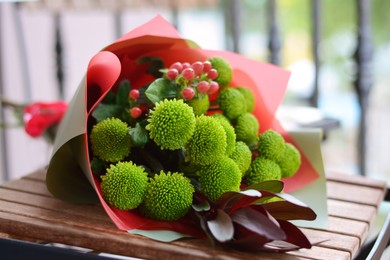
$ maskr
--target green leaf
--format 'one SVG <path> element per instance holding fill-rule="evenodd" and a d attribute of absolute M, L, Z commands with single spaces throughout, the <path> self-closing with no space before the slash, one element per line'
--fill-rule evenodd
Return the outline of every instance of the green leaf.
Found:
<path fill-rule="evenodd" d="M 106 169 L 106 167 L 104 163 L 97 158 L 93 158 L 90 163 L 91 165 L 92 172 L 96 173 L 101 174 L 105 173 Z"/>
<path fill-rule="evenodd" d="M 143 147 L 148 141 L 148 134 L 146 130 L 138 123 L 136 123 L 136 126 L 129 129 L 129 133 L 131 137 L 131 145 L 134 147 Z"/>
<path fill-rule="evenodd" d="M 157 103 L 165 99 L 171 99 L 175 97 L 177 97 L 179 88 L 178 88 L 176 84 L 168 80 L 163 78 L 160 78 L 152 82 L 148 88 L 145 92 L 145 94 L 149 100 L 153 103 Z"/>
<path fill-rule="evenodd" d="M 162 73 L 160 71 L 164 66 L 164 64 L 162 60 L 158 57 L 154 57 L 144 56 L 146 57 L 141 57 L 138 61 L 137 59 L 137 64 L 149 64 L 150 66 L 147 71 L 148 73 L 152 75 L 156 78 L 160 78 L 162 77 Z"/>
<path fill-rule="evenodd" d="M 282 181 L 274 180 L 268 180 L 270 181 L 265 181 L 256 183 L 249 186 L 244 189 L 245 190 L 251 190 L 249 189 L 255 190 L 259 190 L 257 191 L 263 190 L 271 192 L 278 193 L 282 191 L 283 190 L 284 184 Z"/>
<path fill-rule="evenodd" d="M 98 122 L 111 117 L 116 117 L 120 118 L 122 114 L 123 108 L 124 110 L 123 106 L 116 105 L 112 104 L 106 104 L 100 103 L 93 112 L 92 115 Z"/>
<path fill-rule="evenodd" d="M 117 91 L 116 96 L 115 102 L 117 106 L 118 105 L 124 107 L 128 106 L 129 102 L 130 83 L 128 80 L 123 80 L 120 85 Z"/>

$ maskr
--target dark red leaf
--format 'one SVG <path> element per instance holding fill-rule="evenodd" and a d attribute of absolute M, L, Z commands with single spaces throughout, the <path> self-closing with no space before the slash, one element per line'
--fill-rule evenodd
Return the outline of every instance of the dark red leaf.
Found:
<path fill-rule="evenodd" d="M 234 239 L 224 244 L 229 247 L 233 247 L 237 249 L 249 251 L 257 251 L 262 248 L 264 244 L 268 243 L 270 240 L 267 239 L 267 238 L 256 233 L 236 223 L 235 222 L 234 228 L 235 226 L 235 232 Z"/>
<path fill-rule="evenodd" d="M 291 223 L 287 221 L 283 220 L 278 220 L 280 226 L 284 231 L 287 237 L 284 241 L 295 245 L 300 247 L 301 248 L 306 248 L 310 249 L 312 245 L 311 244 L 310 242 L 300 229 Z"/>
<path fill-rule="evenodd" d="M 262 207 L 268 211 L 274 218 L 282 220 L 295 220 L 299 219 L 304 220 L 312 220 L 316 219 L 316 215 L 315 213 L 311 208 L 294 204 L 288 201 L 276 201 L 278 202 L 274 202 L 263 204 Z"/>
<path fill-rule="evenodd" d="M 244 190 L 246 191 L 236 192 L 226 192 L 219 197 L 216 202 L 217 207 L 226 211 L 227 212 L 229 212 L 232 207 L 238 208 L 240 204 L 244 205 L 240 207 L 242 207 L 245 205 L 249 205 L 254 202 L 258 200 L 262 195 L 259 191 L 253 190 Z M 237 206 L 236 203 L 240 203 Z M 242 200 L 240 199 L 245 198 Z"/>
<path fill-rule="evenodd" d="M 283 230 L 279 226 L 277 222 L 270 215 L 264 214 L 257 210 L 250 208 L 241 208 L 236 211 L 231 215 L 231 219 L 236 223 L 262 236 L 269 240 L 284 240 L 286 236 Z"/>

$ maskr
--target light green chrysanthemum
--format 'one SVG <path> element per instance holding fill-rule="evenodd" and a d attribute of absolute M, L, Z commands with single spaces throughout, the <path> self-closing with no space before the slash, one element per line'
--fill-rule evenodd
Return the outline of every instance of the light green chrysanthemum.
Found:
<path fill-rule="evenodd" d="M 144 201 L 141 207 L 141 212 L 146 216 L 155 220 L 174 221 L 184 216 L 188 211 L 192 203 L 192 197 L 195 190 L 188 178 L 179 173 L 173 173 L 169 172 L 165 173 L 161 170 L 160 174 L 154 176 L 154 178 L 150 179 L 150 183 L 144 199 Z"/>
<path fill-rule="evenodd" d="M 241 115 L 237 118 L 235 128 L 237 139 L 237 140 L 245 142 L 247 145 L 251 145 L 255 143 L 257 141 L 259 128 L 259 124 L 257 118 L 252 114 L 247 112 Z"/>
<path fill-rule="evenodd" d="M 299 168 L 301 164 L 301 156 L 299 152 L 295 146 L 289 143 L 286 143 L 285 150 L 282 156 L 279 158 L 278 163 L 281 170 L 282 176 L 282 178 L 285 178 L 293 176 Z"/>
<path fill-rule="evenodd" d="M 227 145 L 226 138 L 226 134 L 224 129 L 220 123 L 218 119 L 211 117 L 202 115 L 196 118 L 195 129 L 194 133 L 189 141 L 186 146 L 186 151 L 191 161 L 196 164 L 201 165 L 207 165 L 212 163 L 222 158 L 225 154 Z"/>
<path fill-rule="evenodd" d="M 246 111 L 251 113 L 252 112 L 253 112 L 255 104 L 254 97 L 254 96 L 251 90 L 247 88 L 243 87 L 237 87 L 237 91 L 238 89 L 244 97 L 246 105 Z"/>
<path fill-rule="evenodd" d="M 214 57 L 210 59 L 209 60 L 209 61 L 212 65 L 213 68 L 217 70 L 218 74 L 218 78 L 214 79 L 220 86 L 226 86 L 231 82 L 232 78 L 232 69 L 229 63 L 224 59 L 220 57 Z"/>
<path fill-rule="evenodd" d="M 90 136 L 92 146 L 92 150 L 95 156 L 99 157 L 101 160 L 109 162 L 116 162 L 121 160 L 125 158 L 130 152 L 131 141 L 130 136 L 128 133 L 129 128 L 127 124 L 119 119 L 115 118 L 108 118 L 99 122 L 93 126 Z"/>
<path fill-rule="evenodd" d="M 260 135 L 258 141 L 258 150 L 261 156 L 275 161 L 276 162 L 283 155 L 285 148 L 285 142 L 283 138 L 279 133 L 275 131 L 270 129 Z"/>
<path fill-rule="evenodd" d="M 149 134 L 150 138 L 162 149 L 176 150 L 184 146 L 191 137 L 194 131 L 195 125 L 195 116 L 192 108 L 181 100 L 175 100 L 177 99 L 169 100 L 166 99 L 156 104 L 155 109 L 150 112 L 150 117 L 148 120 L 149 124 L 144 128 L 150 131 Z"/>
<path fill-rule="evenodd" d="M 192 99 L 187 101 L 187 102 L 193 109 L 195 115 L 198 116 L 204 114 L 208 111 L 210 104 L 209 98 L 208 95 L 204 94 L 201 94 L 197 97 Z"/>
<path fill-rule="evenodd" d="M 235 149 L 230 157 L 238 166 L 241 172 L 243 177 L 250 166 L 252 158 L 252 153 L 248 146 L 243 142 L 241 141 L 237 141 L 235 145 Z"/>
<path fill-rule="evenodd" d="M 217 101 L 219 106 L 223 112 L 224 115 L 231 121 L 232 121 L 242 114 L 246 112 L 246 108 L 244 96 L 241 93 L 241 92 L 236 89 L 231 87 L 228 87 L 221 90 L 218 96 L 218 100 Z"/>
<path fill-rule="evenodd" d="M 281 172 L 280 168 L 277 163 L 271 160 L 265 158 L 259 157 L 257 157 L 257 158 L 253 160 L 251 165 L 247 173 L 247 177 L 246 178 L 248 186 L 258 182 L 269 180 L 280 180 L 281 178 Z"/>
<path fill-rule="evenodd" d="M 218 120 L 224 129 L 226 134 L 226 141 L 227 145 L 226 150 L 226 155 L 229 156 L 233 153 L 235 147 L 236 139 L 236 135 L 235 130 L 228 120 L 222 116 L 223 117 L 217 116 L 212 116 L 217 119 L 219 119 Z"/>
<path fill-rule="evenodd" d="M 102 193 L 104 198 L 107 203 L 121 210 L 128 210 L 133 209 L 139 206 L 143 199 L 148 185 L 148 179 L 147 174 L 142 167 L 136 165 L 131 162 L 119 162 L 115 165 L 111 165 L 106 174 L 101 176 L 102 181 L 101 184 Z"/>
<path fill-rule="evenodd" d="M 214 201 L 218 199 L 224 192 L 233 191 L 239 191 L 240 187 L 241 179 L 241 173 L 236 163 L 231 159 L 227 157 L 223 157 L 223 158 L 210 165 L 202 167 L 202 169 L 196 173 L 199 175 L 200 188 L 201 192 L 205 194 L 209 199 Z"/>

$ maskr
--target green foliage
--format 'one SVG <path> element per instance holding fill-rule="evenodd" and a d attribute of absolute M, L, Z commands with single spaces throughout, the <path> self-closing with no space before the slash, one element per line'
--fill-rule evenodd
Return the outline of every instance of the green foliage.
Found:
<path fill-rule="evenodd" d="M 172 99 L 174 100 L 165 100 L 157 104 L 151 112 L 148 120 L 149 124 L 145 127 L 149 132 L 150 138 L 163 149 L 175 150 L 184 146 L 192 136 L 195 126 L 195 116 L 192 108 L 181 100 Z"/>
<path fill-rule="evenodd" d="M 143 200 L 148 184 L 148 178 L 142 167 L 137 166 L 130 161 L 128 162 L 119 162 L 115 165 L 111 165 L 106 174 L 101 176 L 102 181 L 101 183 L 102 193 L 104 198 L 107 203 L 121 210 L 128 210 L 136 208 Z"/>
<path fill-rule="evenodd" d="M 220 86 L 226 86 L 231 82 L 232 78 L 232 69 L 229 63 L 224 59 L 220 57 L 214 57 L 208 60 L 211 62 L 213 68 L 217 70 L 218 74 L 218 77 L 214 80 L 219 83 Z"/>
<path fill-rule="evenodd" d="M 278 163 L 281 170 L 282 178 L 285 178 L 293 176 L 299 168 L 301 164 L 301 156 L 297 148 L 293 145 L 289 143 L 286 143 L 285 149 L 283 155 L 279 158 Z"/>
<path fill-rule="evenodd" d="M 155 175 L 154 178 L 150 179 L 150 183 L 143 203 L 141 207 L 141 212 L 146 216 L 157 220 L 174 221 L 184 216 L 188 211 L 192 203 L 192 196 L 195 190 L 190 181 L 187 177 L 183 176 L 183 174 L 175 172 L 175 173 L 161 171 L 160 173 Z"/>
<path fill-rule="evenodd" d="M 230 157 L 238 166 L 242 174 L 242 178 L 244 176 L 246 172 L 249 168 L 252 160 L 252 153 L 248 146 L 245 143 L 241 141 L 237 141 L 235 145 L 234 150 Z"/>
<path fill-rule="evenodd" d="M 238 116 L 238 117 L 236 121 L 235 128 L 236 134 L 237 136 L 237 140 L 245 142 L 246 144 L 250 146 L 255 143 L 256 143 L 258 135 L 259 129 L 259 124 L 257 118 L 251 113 L 245 113 Z"/>
<path fill-rule="evenodd" d="M 201 192 L 205 194 L 210 200 L 214 201 L 219 198 L 219 196 L 226 192 L 231 191 L 238 191 L 240 187 L 241 179 L 241 172 L 236 163 L 231 159 L 227 157 L 223 157 L 222 159 L 218 160 L 211 164 L 203 167 L 197 173 L 199 176 L 200 188 Z"/>
<path fill-rule="evenodd" d="M 128 125 L 124 122 L 117 118 L 108 118 L 99 122 L 93 126 L 90 136 L 92 147 L 93 154 L 98 157 L 104 161 L 111 162 L 116 162 L 121 160 L 125 158 L 130 152 L 131 140 L 128 134 Z"/>
<path fill-rule="evenodd" d="M 178 96 L 179 90 L 178 86 L 173 82 L 164 78 L 159 78 L 155 80 L 155 81 L 151 83 L 145 92 L 146 97 L 153 103 L 158 103 L 164 100 L 165 99 L 172 99 Z"/>
<path fill-rule="evenodd" d="M 218 104 L 221 109 L 223 113 L 228 119 L 232 121 L 234 120 L 240 115 L 246 112 L 245 98 L 244 97 L 241 93 L 240 91 L 235 88 L 229 87 L 228 87 L 221 90 L 218 96 Z"/>
<path fill-rule="evenodd" d="M 202 115 L 196 118 L 195 129 L 194 133 L 189 141 L 186 146 L 186 151 L 189 158 L 193 163 L 201 165 L 207 165 L 221 159 L 225 155 L 227 146 L 226 139 L 226 134 L 224 129 L 217 119 L 212 117 Z"/>
<path fill-rule="evenodd" d="M 259 154 L 263 157 L 276 161 L 283 155 L 285 148 L 285 142 L 283 138 L 279 133 L 271 129 L 266 131 L 259 136 L 258 143 L 258 148 Z"/>
<path fill-rule="evenodd" d="M 277 163 L 271 160 L 264 158 L 261 157 L 257 157 L 257 158 L 253 160 L 251 165 L 247 173 L 247 175 L 246 180 L 248 185 L 251 185 L 256 183 L 259 182 L 270 180 L 280 180 L 281 178 L 281 172 L 280 168 Z"/>

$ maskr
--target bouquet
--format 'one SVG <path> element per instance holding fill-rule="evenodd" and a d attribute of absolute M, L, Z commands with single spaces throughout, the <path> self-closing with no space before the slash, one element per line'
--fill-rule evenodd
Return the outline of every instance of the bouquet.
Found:
<path fill-rule="evenodd" d="M 214 244 L 248 250 L 261 250 L 284 251 L 311 247 L 310 242 L 300 230 L 288 220 L 312 220 L 316 218 L 314 211 L 287 193 L 313 182 L 319 176 L 292 138 L 283 129 L 274 117 L 275 111 L 282 99 L 289 74 L 283 70 L 274 66 L 249 60 L 234 53 L 202 50 L 193 42 L 180 38 L 171 25 L 159 16 L 105 48 L 91 59 L 86 75 L 72 101 L 59 129 L 52 158 L 47 172 L 47 184 L 50 191 L 59 198 L 73 202 L 100 202 L 117 227 L 129 232 L 167 241 L 189 236 L 209 239 Z M 161 231 L 169 234 L 169 238 L 161 238 Z"/>

